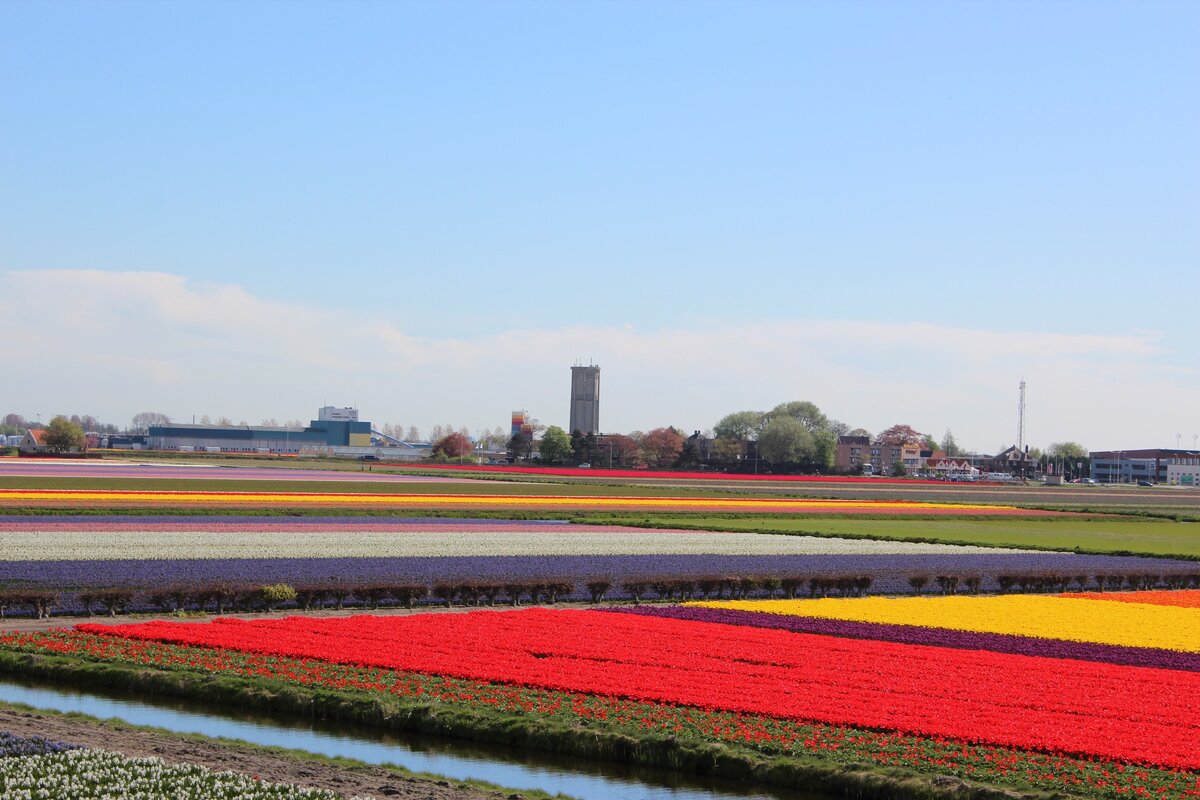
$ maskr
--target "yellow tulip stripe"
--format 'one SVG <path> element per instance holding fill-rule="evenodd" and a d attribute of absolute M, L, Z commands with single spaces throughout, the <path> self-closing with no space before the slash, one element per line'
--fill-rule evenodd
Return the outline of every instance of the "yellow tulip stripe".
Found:
<path fill-rule="evenodd" d="M 113 505 L 169 506 L 178 505 L 328 506 L 357 507 L 576 509 L 622 510 L 627 509 L 697 510 L 798 513 L 1007 514 L 1042 514 L 1008 506 L 896 501 L 817 500 L 789 498 L 690 498 L 599 496 L 544 496 L 303 492 L 138 491 L 123 490 L 0 490 L 0 504 Z"/>
<path fill-rule="evenodd" d="M 1200 609 L 1112 602 L 1049 596 L 1012 595 L 987 597 L 831 598 L 807 600 L 709 601 L 687 603 L 692 606 L 846 621 L 939 628 L 980 633 L 1002 634 L 1080 642 L 1200 653 Z"/>

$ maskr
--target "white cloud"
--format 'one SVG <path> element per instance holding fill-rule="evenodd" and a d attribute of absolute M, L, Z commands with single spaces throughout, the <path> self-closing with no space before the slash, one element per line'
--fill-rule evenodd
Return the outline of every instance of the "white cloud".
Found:
<path fill-rule="evenodd" d="M 0 272 L 0 287 L 11 304 L 0 325 L 11 358 L 4 413 L 89 413 L 121 423 L 139 410 L 156 409 L 182 419 L 205 414 L 255 422 L 265 417 L 309 419 L 322 403 L 357 404 L 373 422 L 504 427 L 509 410 L 525 407 L 545 423 L 566 425 L 569 366 L 581 357 L 602 365 L 602 425 L 609 430 L 643 429 L 668 424 L 705 429 L 730 410 L 768 407 L 790 399 L 811 399 L 833 417 L 874 430 L 902 420 L 938 436 L 950 427 L 960 442 L 985 451 L 1015 439 L 1018 380 L 1028 380 L 1028 440 L 1037 445 L 1071 438 L 1097 448 L 1167 445 L 1199 429 L 1200 383 L 1193 365 L 1182 363 L 1153 332 L 1072 335 L 950 327 L 931 323 L 715 320 L 702 328 L 651 330 L 625 323 L 557 329 L 522 328 L 474 338 L 425 338 L 406 333 L 403 320 L 257 298 L 238 286 L 195 283 L 174 274 L 85 271 Z"/>

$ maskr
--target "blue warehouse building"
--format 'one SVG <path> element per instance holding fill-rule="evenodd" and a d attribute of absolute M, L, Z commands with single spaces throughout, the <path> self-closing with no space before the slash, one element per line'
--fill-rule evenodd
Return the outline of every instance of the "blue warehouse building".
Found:
<path fill-rule="evenodd" d="M 308 453 L 347 453 L 347 448 L 369 448 L 372 444 L 371 423 L 357 421 L 357 412 L 350 409 L 335 410 L 354 413 L 333 414 L 325 413 L 330 409 L 321 409 L 321 419 L 311 421 L 307 427 L 299 428 L 256 426 L 232 426 L 189 424 L 172 424 L 150 427 L 147 438 L 147 448 L 155 450 L 293 454 Z"/>

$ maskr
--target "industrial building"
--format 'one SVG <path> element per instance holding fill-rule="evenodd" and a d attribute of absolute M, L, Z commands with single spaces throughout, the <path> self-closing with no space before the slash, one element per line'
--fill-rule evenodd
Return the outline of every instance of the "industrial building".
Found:
<path fill-rule="evenodd" d="M 1141 481 L 1151 481 L 1159 483 L 1177 483 L 1186 485 L 1181 476 L 1200 470 L 1200 451 L 1193 450 L 1149 448 L 1111 451 L 1091 451 L 1090 456 L 1091 477 L 1101 483 L 1127 483 Z M 1174 471 L 1176 480 L 1171 480 Z"/>
<path fill-rule="evenodd" d="M 583 434 L 599 434 L 600 367 L 595 365 L 577 366 L 571 368 L 572 377 L 569 433 L 579 432 Z"/>
<path fill-rule="evenodd" d="M 399 442 L 374 431 L 369 422 L 359 421 L 357 409 L 327 406 L 319 409 L 318 418 L 303 428 L 256 426 L 230 426 L 174 423 L 150 427 L 146 440 L 147 449 L 192 452 L 251 453 L 305 455 L 333 455 L 384 458 L 396 460 L 416 460 L 429 455 L 429 445 Z"/>

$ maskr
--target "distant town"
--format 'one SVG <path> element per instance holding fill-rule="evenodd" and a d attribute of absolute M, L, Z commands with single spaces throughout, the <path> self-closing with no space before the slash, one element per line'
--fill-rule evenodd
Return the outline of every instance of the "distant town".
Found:
<path fill-rule="evenodd" d="M 123 428 L 86 415 L 57 416 L 45 425 L 12 412 L 4 416 L 0 428 L 9 452 L 27 456 L 92 454 L 104 450 L 280 456 L 334 457 L 405 463 L 459 461 L 486 464 L 526 462 L 586 469 L 673 469 L 743 473 L 872 475 L 962 481 L 1040 480 L 1047 482 L 1163 484 L 1200 488 L 1200 454 L 1195 433 L 1191 447 L 1091 451 L 1077 442 L 1054 442 L 1043 450 L 1023 442 L 1023 383 L 1017 441 L 994 455 L 964 450 L 948 429 L 940 439 L 901 423 L 874 434 L 831 418 L 809 401 L 783 402 L 769 411 L 736 411 L 723 416 L 710 430 L 687 433 L 670 426 L 626 434 L 600 430 L 600 366 L 572 366 L 568 428 L 542 425 L 524 409 L 511 412 L 509 427 L 470 433 L 469 429 L 436 425 L 424 439 L 417 427 L 361 421 L 356 407 L 323 406 L 310 422 L 265 420 L 258 426 L 226 419 L 178 422 L 159 412 L 140 412 Z"/>

